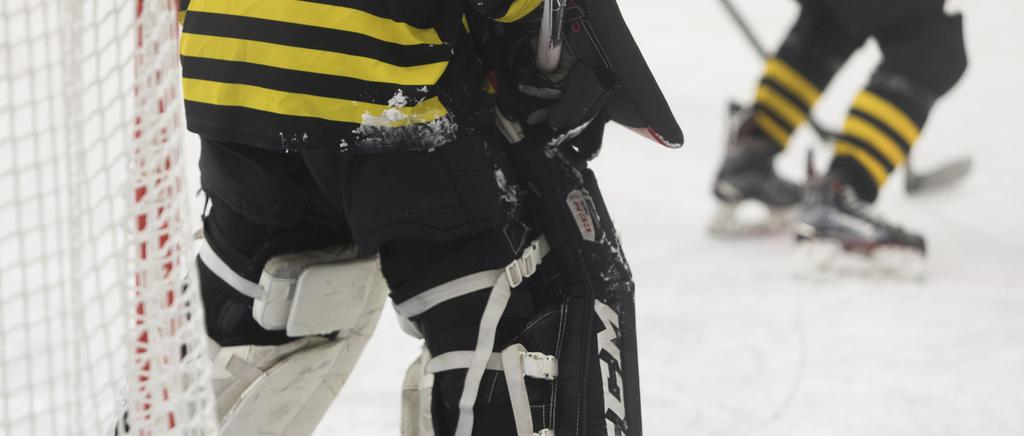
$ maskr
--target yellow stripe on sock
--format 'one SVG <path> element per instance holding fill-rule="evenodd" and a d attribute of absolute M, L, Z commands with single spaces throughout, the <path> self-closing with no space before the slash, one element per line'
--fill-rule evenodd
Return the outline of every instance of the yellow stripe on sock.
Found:
<path fill-rule="evenodd" d="M 895 139 L 873 124 L 855 115 L 850 115 L 846 122 L 844 133 L 849 136 L 859 139 L 870 146 L 882 155 L 894 166 L 899 166 L 905 161 L 906 155 Z"/>
<path fill-rule="evenodd" d="M 761 112 L 756 112 L 753 117 L 755 124 L 777 144 L 781 148 L 786 148 L 791 132 L 777 122 L 771 117 Z"/>
<path fill-rule="evenodd" d="M 282 115 L 306 117 L 358 124 L 364 123 L 364 115 L 372 116 L 379 126 L 387 111 L 399 111 L 402 115 L 400 119 L 383 123 L 385 127 L 399 127 L 433 121 L 447 114 L 447 110 L 437 97 L 426 100 L 415 106 L 408 106 L 400 109 L 392 108 L 388 106 L 356 101 L 280 91 L 250 85 L 234 84 L 187 78 L 183 80 L 184 100 L 222 106 L 243 107 Z"/>
<path fill-rule="evenodd" d="M 535 10 L 542 2 L 544 0 L 515 0 L 510 6 L 505 15 L 497 19 L 498 22 L 509 23 L 517 21 L 525 17 Z"/>
<path fill-rule="evenodd" d="M 807 114 L 798 106 L 789 100 L 784 96 L 766 84 L 761 84 L 758 89 L 757 94 L 757 102 L 780 117 L 785 121 L 795 128 L 802 124 L 807 119 Z"/>
<path fill-rule="evenodd" d="M 857 161 L 869 174 L 875 183 L 876 187 L 880 187 L 884 183 L 888 176 L 888 172 L 884 166 L 874 158 L 871 154 L 855 145 L 845 141 L 839 140 L 835 146 L 835 154 L 837 157 L 842 156 L 849 157 Z"/>
<path fill-rule="evenodd" d="M 906 143 L 911 145 L 915 143 L 920 133 L 920 128 L 904 111 L 885 99 L 869 91 L 864 91 L 855 99 L 853 107 L 872 116 L 890 128 L 903 139 Z"/>
<path fill-rule="evenodd" d="M 821 91 L 803 75 L 783 61 L 778 59 L 767 60 L 765 76 L 772 79 L 786 89 L 795 96 L 808 107 L 812 107 L 821 95 Z"/>
<path fill-rule="evenodd" d="M 435 85 L 447 67 L 448 61 L 424 65 L 407 67 L 393 65 L 371 58 L 334 52 L 296 47 L 242 39 L 186 33 L 181 38 L 181 54 L 185 56 L 250 63 L 297 71 L 324 74 L 382 83 L 412 86 Z"/>
<path fill-rule="evenodd" d="M 288 0 L 192 0 L 187 7 L 189 11 L 213 13 L 247 17 L 352 32 L 362 34 L 383 41 L 402 45 L 443 44 L 435 29 L 423 29 L 414 27 L 408 24 L 381 17 L 353 8 L 311 2 Z"/>

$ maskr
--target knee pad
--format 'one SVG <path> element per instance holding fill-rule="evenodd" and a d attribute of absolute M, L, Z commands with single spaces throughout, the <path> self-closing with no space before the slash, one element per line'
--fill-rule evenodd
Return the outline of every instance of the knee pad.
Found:
<path fill-rule="evenodd" d="M 967 69 L 968 63 L 964 38 L 962 16 L 958 15 L 951 16 L 936 14 L 897 30 L 878 35 L 879 43 L 885 58 L 871 84 L 871 88 L 880 88 L 893 93 L 907 97 L 914 97 L 913 93 L 924 94 L 923 98 L 933 101 L 950 91 L 959 81 Z"/>
<path fill-rule="evenodd" d="M 351 372 L 378 321 L 387 293 L 376 259 L 358 259 L 353 246 L 276 256 L 266 263 L 259 283 L 252 282 L 231 270 L 208 245 L 200 250 L 200 261 L 216 277 L 253 301 L 250 317 L 261 329 L 290 338 L 281 344 L 222 346 L 211 340 L 211 355 L 214 360 L 214 382 L 222 435 L 228 436 L 256 434 L 298 436 L 311 434 Z"/>

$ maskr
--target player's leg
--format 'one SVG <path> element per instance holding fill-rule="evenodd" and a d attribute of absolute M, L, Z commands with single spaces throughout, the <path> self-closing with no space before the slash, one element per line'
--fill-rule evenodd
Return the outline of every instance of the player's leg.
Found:
<path fill-rule="evenodd" d="M 461 427 L 475 435 L 518 435 L 517 429 L 529 429 L 530 433 L 553 428 L 555 378 L 557 371 L 558 312 L 546 312 L 544 302 L 534 300 L 541 292 L 527 284 L 511 287 L 504 269 L 530 247 L 528 230 L 520 224 L 514 223 L 501 229 L 445 244 L 430 244 L 413 241 L 398 241 L 385 245 L 381 255 L 385 274 L 394 290 L 393 297 L 400 315 L 407 316 L 416 334 L 424 338 L 425 357 L 413 364 L 409 371 L 418 382 L 408 388 L 408 397 L 405 435 L 456 435 Z M 485 359 L 479 370 L 474 370 L 473 356 L 482 346 Z M 528 424 L 518 413 L 517 405 L 530 416 Z M 519 393 L 529 395 L 519 404 Z M 548 289 L 549 295 L 557 295 L 557 289 Z M 515 365 L 503 360 L 510 355 Z"/>
<path fill-rule="evenodd" d="M 406 377 L 404 434 L 445 436 L 545 434 L 555 427 L 554 417 L 571 418 L 582 405 L 556 413 L 555 386 L 578 380 L 556 380 L 562 363 L 559 346 L 565 335 L 567 319 L 561 303 L 565 301 L 542 238 L 519 219 L 524 200 L 504 153 L 505 141 L 495 130 L 468 135 L 429 153 L 408 153 L 359 156 L 339 171 L 328 156 L 315 160 L 318 170 L 314 171 L 322 186 L 343 186 L 346 208 L 355 239 L 370 252 L 379 248 L 383 272 L 392 291 L 391 297 L 409 332 L 424 339 L 426 354 L 415 362 Z M 584 360 L 579 356 L 569 356 L 568 365 Z M 594 403 L 599 403 L 604 390 L 596 389 Z M 580 398 L 566 398 L 567 403 Z"/>
<path fill-rule="evenodd" d="M 865 90 L 856 97 L 845 126 L 843 139 L 837 146 L 837 157 L 833 165 L 835 170 L 845 173 L 861 198 L 870 202 L 877 197 L 879 187 L 884 183 L 893 169 L 904 163 L 927 120 L 933 105 L 959 81 L 967 65 L 961 18 L 957 16 L 946 16 L 938 4 L 933 9 L 920 11 L 915 15 L 874 33 L 885 58 L 874 74 Z"/>
<path fill-rule="evenodd" d="M 522 288 L 511 288 L 505 270 L 537 237 L 517 220 L 519 195 L 498 133 L 489 129 L 487 134 L 470 133 L 429 153 L 399 153 L 357 156 L 339 167 L 336 156 L 322 155 L 309 160 L 320 185 L 343 199 L 356 241 L 367 251 L 380 251 L 383 272 L 392 291 L 391 296 L 409 332 L 425 339 L 426 356 L 409 370 L 415 391 L 410 391 L 402 408 L 410 413 L 406 427 L 416 427 L 426 434 L 454 435 L 462 409 L 475 411 L 473 422 L 464 420 L 462 425 L 480 435 L 517 435 L 510 395 L 495 384 L 505 373 L 487 370 L 496 368 L 492 353 L 503 351 L 525 332 L 528 321 L 535 317 L 533 300 Z M 482 347 L 485 367 L 480 367 L 472 395 L 462 400 L 464 382 L 476 348 Z"/>
<path fill-rule="evenodd" d="M 351 371 L 379 317 L 386 291 L 374 259 L 358 259 L 343 215 L 320 195 L 301 158 L 244 145 L 221 143 L 204 138 L 201 162 L 203 187 L 212 200 L 204 222 L 205 244 L 197 262 L 214 367 L 214 381 L 222 435 L 310 435 Z"/>
<path fill-rule="evenodd" d="M 714 193 L 722 204 L 711 226 L 712 232 L 727 235 L 776 230 L 789 223 L 788 211 L 800 201 L 801 187 L 777 176 L 772 166 L 774 157 L 787 147 L 792 133 L 807 120 L 809 112 L 833 77 L 853 52 L 866 41 L 866 34 L 851 30 L 828 8 L 818 0 L 804 0 L 800 15 L 775 57 L 767 61 L 764 74 L 757 89 L 755 106 L 749 109 L 735 107 L 730 114 L 730 135 L 727 142 L 727 154 L 714 186 Z M 743 222 L 736 217 L 736 206 L 749 199 L 768 206 L 772 213 L 761 222 Z"/>
<path fill-rule="evenodd" d="M 958 82 L 967 64 L 960 16 L 946 16 L 939 1 L 911 1 L 895 3 L 879 0 L 859 2 L 854 9 L 846 2 L 836 1 L 838 11 L 848 7 L 848 16 L 861 20 L 860 26 L 871 30 L 878 40 L 885 58 L 865 89 L 856 97 L 835 150 L 835 158 L 827 177 L 809 191 L 810 198 L 803 214 L 799 237 L 804 241 L 830 240 L 839 242 L 844 249 L 880 259 L 886 268 L 904 269 L 900 263 L 887 261 L 893 251 L 910 255 L 909 264 L 918 264 L 913 258 L 925 255 L 925 243 L 921 236 L 889 224 L 867 213 L 864 206 L 874 201 L 892 171 L 905 162 L 922 129 L 935 102 Z"/>

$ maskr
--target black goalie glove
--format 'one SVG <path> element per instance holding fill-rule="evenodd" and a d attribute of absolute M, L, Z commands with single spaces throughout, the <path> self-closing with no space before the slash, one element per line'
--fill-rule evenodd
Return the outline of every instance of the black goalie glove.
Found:
<path fill-rule="evenodd" d="M 537 65 L 537 55 L 539 19 L 527 19 L 505 27 L 503 35 L 488 40 L 487 51 L 497 74 L 497 94 L 498 108 L 504 118 L 516 122 L 530 134 L 545 138 L 553 138 L 552 143 L 559 144 L 580 134 L 600 113 L 615 88 L 599 78 L 595 69 L 580 60 L 576 53 L 568 45 L 563 49 L 558 68 L 551 73 L 540 71 Z M 582 10 L 568 6 L 565 17 L 566 23 L 582 18 Z"/>

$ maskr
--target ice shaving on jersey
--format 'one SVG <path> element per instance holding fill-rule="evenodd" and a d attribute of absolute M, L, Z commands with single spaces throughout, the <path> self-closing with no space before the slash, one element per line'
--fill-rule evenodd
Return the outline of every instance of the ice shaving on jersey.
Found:
<path fill-rule="evenodd" d="M 409 97 L 400 88 L 388 102 L 388 107 L 378 114 L 367 112 L 363 113 L 361 125 L 352 132 L 357 138 L 356 147 L 362 151 L 375 152 L 399 150 L 406 151 L 429 151 L 455 140 L 458 127 L 450 113 L 437 116 L 436 112 L 430 109 L 416 111 L 417 107 L 428 99 Z M 348 151 L 350 145 L 343 141 L 340 145 L 342 151 Z"/>

